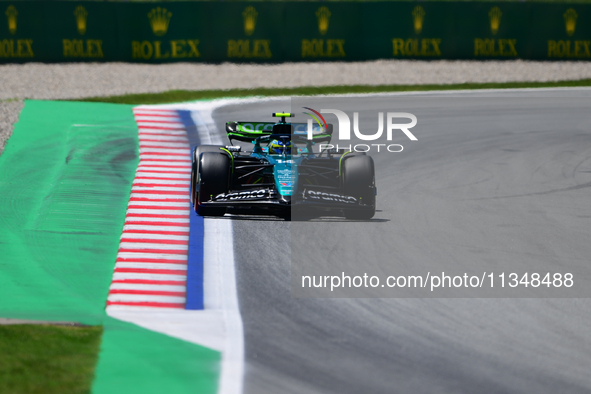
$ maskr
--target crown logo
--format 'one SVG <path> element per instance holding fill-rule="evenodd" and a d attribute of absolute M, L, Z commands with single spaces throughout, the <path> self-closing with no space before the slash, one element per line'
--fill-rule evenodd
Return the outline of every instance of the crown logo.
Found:
<path fill-rule="evenodd" d="M 148 16 L 153 33 L 157 36 L 163 36 L 167 31 L 172 13 L 167 11 L 165 8 L 158 7 L 151 10 L 148 14 Z"/>
<path fill-rule="evenodd" d="M 414 29 L 416 34 L 420 34 L 422 30 L 425 13 L 424 9 L 420 6 L 416 6 L 413 10 L 412 13 L 414 25 Z"/>
<path fill-rule="evenodd" d="M 497 7 L 493 7 L 489 12 L 489 17 L 492 35 L 496 35 L 498 31 L 502 14 L 499 8 Z"/>
<path fill-rule="evenodd" d="M 244 21 L 244 26 L 245 34 L 248 35 L 252 35 L 254 32 L 256 25 L 256 24 L 258 13 L 254 7 L 250 6 L 244 10 L 242 14 Z"/>
<path fill-rule="evenodd" d="M 86 10 L 83 6 L 79 6 L 75 9 L 74 13 L 76 20 L 77 28 L 80 35 L 84 35 L 86 31 L 87 17 L 88 14 Z"/>
<path fill-rule="evenodd" d="M 572 36 L 574 34 L 576 26 L 576 21 L 578 16 L 575 10 L 571 8 L 570 8 L 564 13 L 565 25 L 566 31 L 569 36 Z"/>
<path fill-rule="evenodd" d="M 329 20 L 331 15 L 331 13 L 327 7 L 323 6 L 317 10 L 315 14 L 316 14 L 318 22 L 318 26 L 320 34 L 324 35 L 327 32 L 329 24 Z"/>
<path fill-rule="evenodd" d="M 8 21 L 8 28 L 11 34 L 15 34 L 17 29 L 17 17 L 18 13 L 16 9 L 13 5 L 11 5 L 7 8 L 6 13 Z"/>

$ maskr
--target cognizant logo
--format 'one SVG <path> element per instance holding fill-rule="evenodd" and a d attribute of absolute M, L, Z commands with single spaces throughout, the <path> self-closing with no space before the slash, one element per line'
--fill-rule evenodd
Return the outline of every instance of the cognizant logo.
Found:
<path fill-rule="evenodd" d="M 307 122 L 307 140 L 313 140 L 319 137 L 314 131 L 314 120 L 320 126 L 321 134 L 327 134 L 329 128 L 327 122 L 322 114 L 333 114 L 337 117 L 338 123 L 338 141 L 351 141 L 351 122 L 349 117 L 345 112 L 335 109 L 322 109 L 318 111 L 308 107 L 302 107 L 312 112 L 303 112 L 311 117 Z M 392 141 L 393 131 L 400 130 L 412 141 L 417 141 L 417 139 L 410 131 L 417 123 L 417 117 L 411 113 L 395 112 L 388 112 L 385 117 L 386 119 L 386 137 L 387 141 Z M 342 145 L 334 144 L 319 144 L 321 150 L 328 149 L 344 149 L 357 152 L 367 152 L 374 149 L 380 152 L 380 148 L 389 152 L 402 152 L 403 146 L 399 144 L 380 144 L 376 143 L 368 144 Z M 356 138 L 365 141 L 375 141 L 381 138 L 384 132 L 384 112 L 378 112 L 378 131 L 372 134 L 365 134 L 360 131 L 359 126 L 359 112 L 353 112 L 353 132 Z M 395 120 L 409 119 L 411 123 L 394 123 Z"/>

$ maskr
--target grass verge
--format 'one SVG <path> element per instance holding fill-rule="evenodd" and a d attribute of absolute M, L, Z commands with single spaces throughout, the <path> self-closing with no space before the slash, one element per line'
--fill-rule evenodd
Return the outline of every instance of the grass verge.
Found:
<path fill-rule="evenodd" d="M 159 93 L 132 94 L 117 96 L 84 98 L 76 101 L 100 102 L 137 105 L 142 104 L 157 104 L 232 97 L 265 96 L 294 96 L 362 93 L 376 93 L 441 90 L 491 89 L 532 88 L 565 87 L 586 87 L 591 86 L 591 78 L 582 80 L 547 82 L 519 82 L 497 83 L 473 83 L 438 85 L 388 85 L 374 86 L 360 85 L 313 87 L 281 88 L 234 89 L 226 90 L 209 90 L 197 91 L 175 90 Z"/>
<path fill-rule="evenodd" d="M 41 325 L 6 325 L 0 327 L 0 394 L 83 394 L 90 393 L 95 367 L 97 361 L 102 331 L 102 327 L 80 327 Z"/>

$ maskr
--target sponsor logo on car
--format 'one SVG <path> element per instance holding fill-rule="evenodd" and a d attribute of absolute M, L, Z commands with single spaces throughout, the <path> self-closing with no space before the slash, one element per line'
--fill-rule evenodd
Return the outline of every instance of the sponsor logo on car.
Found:
<path fill-rule="evenodd" d="M 271 197 L 273 197 L 276 192 L 274 190 L 266 189 L 260 189 L 258 190 L 252 190 L 236 192 L 228 193 L 223 193 L 216 196 L 213 200 L 216 201 L 226 201 L 249 200 L 254 200 L 265 199 Z"/>
<path fill-rule="evenodd" d="M 305 190 L 303 194 L 304 199 L 308 200 L 312 200 L 328 202 L 334 202 L 350 204 L 357 204 L 358 202 L 357 198 L 350 196 L 333 193 L 328 193 L 319 191 L 309 190 Z"/>

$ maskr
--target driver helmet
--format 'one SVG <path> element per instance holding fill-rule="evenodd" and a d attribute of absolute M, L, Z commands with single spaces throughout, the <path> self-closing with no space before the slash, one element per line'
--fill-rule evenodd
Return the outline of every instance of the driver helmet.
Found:
<path fill-rule="evenodd" d="M 287 141 L 284 143 L 276 139 L 271 141 L 268 147 L 270 155 L 271 154 L 291 154 L 291 151 L 292 145 L 291 141 Z"/>

